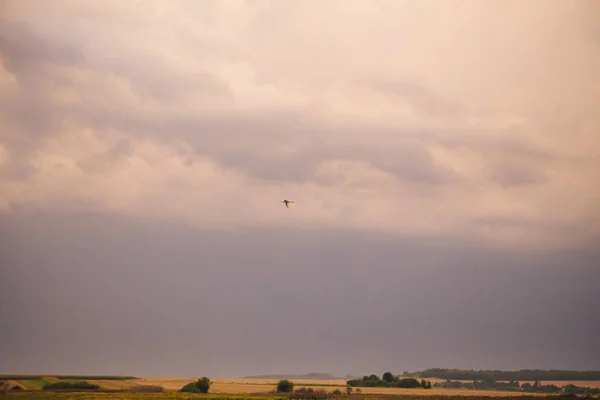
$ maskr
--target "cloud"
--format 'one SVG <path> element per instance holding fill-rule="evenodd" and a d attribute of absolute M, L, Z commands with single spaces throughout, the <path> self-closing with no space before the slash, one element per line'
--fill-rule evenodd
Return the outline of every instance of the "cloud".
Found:
<path fill-rule="evenodd" d="M 308 372 L 317 366 L 339 374 L 445 366 L 468 368 L 593 368 L 597 363 L 598 314 L 587 311 L 597 297 L 600 220 L 599 90 L 600 50 L 597 1 L 481 1 L 335 0 L 319 3 L 282 0 L 130 1 L 0 0 L 0 290 L 1 368 L 17 373 L 64 372 L 158 375 L 240 375 L 289 370 L 289 359 L 270 350 L 295 342 L 294 368 Z M 290 210 L 278 202 L 285 197 L 297 201 Z M 297 321 L 316 328 L 299 335 Z"/>
<path fill-rule="evenodd" d="M 432 366 L 502 369 L 536 368 L 593 369 L 597 362 L 600 315 L 596 312 L 599 250 L 586 253 L 554 250 L 549 254 L 496 250 L 477 239 L 439 237 L 426 240 L 398 233 L 345 229 L 258 228 L 254 226 L 233 232 L 187 226 L 174 219 L 161 221 L 95 212 L 30 210 L 16 215 L 0 215 L 0 301 L 1 369 L 25 374 L 47 369 L 54 373 L 129 374 L 141 376 L 212 376 L 231 377 L 270 372 L 324 370 L 336 374 L 413 370 Z M 312 329 L 298 329 L 299 324 Z"/>
<path fill-rule="evenodd" d="M 589 16 L 595 2 L 516 5 L 512 3 L 483 7 L 476 2 L 423 3 L 379 1 L 332 2 L 316 9 L 307 3 L 252 1 L 180 2 L 176 4 L 158 0 L 142 3 L 81 3 L 60 0 L 50 6 L 29 1 L 5 3 L 0 38 L 0 95 L 3 157 L 1 202 L 4 213 L 28 207 L 63 209 L 78 207 L 149 216 L 159 211 L 170 218 L 218 227 L 294 225 L 389 230 L 424 235 L 482 235 L 497 245 L 575 246 L 598 235 L 597 229 L 586 230 L 585 238 L 561 238 L 560 230 L 572 225 L 589 226 L 598 221 L 597 198 L 600 191 L 593 178 L 600 168 L 595 148 L 600 120 L 593 108 L 600 98 L 593 82 L 600 60 L 596 31 Z M 505 219 L 522 220 L 518 235 L 493 231 L 482 220 Z M 299 200 L 293 216 L 275 217 L 272 209 L 283 196 Z M 536 229 L 549 223 L 554 229 Z"/>
<path fill-rule="evenodd" d="M 133 154 L 133 147 L 130 141 L 122 139 L 109 149 L 100 153 L 97 153 L 87 158 L 78 161 L 77 166 L 85 172 L 104 172 L 106 168 L 114 167 L 118 167 L 118 161 L 125 159 L 129 159 Z"/>
<path fill-rule="evenodd" d="M 536 167 L 515 163 L 498 163 L 500 164 L 493 165 L 491 169 L 490 176 L 493 180 L 504 186 L 518 186 L 535 184 L 542 182 L 545 178 L 545 174 Z"/>
<path fill-rule="evenodd" d="M 447 118 L 458 117 L 461 112 L 461 105 L 450 100 L 438 95 L 425 86 L 409 82 L 374 81 L 366 85 L 375 91 L 392 98 L 392 101 L 396 101 L 401 104 L 406 103 L 415 113 L 429 118 L 434 117 Z"/>

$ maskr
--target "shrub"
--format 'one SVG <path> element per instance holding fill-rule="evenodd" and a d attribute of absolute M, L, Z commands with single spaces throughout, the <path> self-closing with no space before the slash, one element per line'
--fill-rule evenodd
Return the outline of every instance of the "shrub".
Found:
<path fill-rule="evenodd" d="M 332 393 L 328 393 L 322 389 L 315 390 L 311 388 L 305 389 L 307 388 L 302 388 L 295 391 L 289 395 L 289 400 L 324 400 L 332 398 L 336 394 Z M 340 394 L 341 394 L 341 391 L 337 390 Z"/>
<path fill-rule="evenodd" d="M 324 389 L 316 389 L 312 395 L 311 393 L 311 400 L 324 400 L 329 398 L 330 396 L 329 392 L 328 394 Z"/>
<path fill-rule="evenodd" d="M 0 391 L 5 391 L 3 392 L 8 393 L 10 391 L 19 391 L 23 390 L 23 387 L 19 384 L 13 381 L 0 381 Z"/>
<path fill-rule="evenodd" d="M 284 393 L 288 393 L 293 391 L 293 384 L 291 381 L 287 380 L 280 380 L 277 385 L 277 392 Z"/>
<path fill-rule="evenodd" d="M 310 388 L 302 387 L 300 389 L 296 389 L 295 392 L 296 393 L 302 394 L 307 393 L 314 393 L 314 389 L 309 387 Z"/>
<path fill-rule="evenodd" d="M 63 381 L 54 382 L 45 384 L 42 388 L 44 390 L 71 390 L 76 389 L 89 390 L 93 390 L 101 388 L 99 385 L 90 383 L 86 381 L 79 381 L 73 382 Z"/>
<path fill-rule="evenodd" d="M 192 382 L 184 386 L 180 391 L 181 392 L 196 393 L 208 393 L 208 392 L 211 383 L 208 377 L 203 377 L 194 382 Z"/>
<path fill-rule="evenodd" d="M 140 393 L 151 393 L 164 392 L 164 388 L 160 386 L 148 385 L 137 385 L 139 386 L 135 386 L 130 389 L 131 392 Z"/>

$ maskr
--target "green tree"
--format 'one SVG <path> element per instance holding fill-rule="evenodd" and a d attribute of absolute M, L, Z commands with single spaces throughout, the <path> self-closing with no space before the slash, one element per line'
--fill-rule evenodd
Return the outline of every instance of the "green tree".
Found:
<path fill-rule="evenodd" d="M 597 395 L 599 399 L 600 397 L 600 388 L 587 388 L 584 394 L 585 394 L 585 396 L 589 398 L 595 396 L 593 395 Z"/>
<path fill-rule="evenodd" d="M 90 390 L 99 389 L 100 387 L 99 385 L 90 383 L 86 381 L 79 381 L 73 382 L 63 381 L 54 382 L 45 384 L 42 388 L 44 390 L 63 390 L 68 389 L 66 390 L 81 389 Z"/>
<path fill-rule="evenodd" d="M 390 372 L 385 372 L 382 377 L 383 380 L 387 382 L 392 382 L 394 381 L 394 377 L 392 373 Z"/>
<path fill-rule="evenodd" d="M 293 384 L 291 381 L 287 380 L 280 380 L 277 385 L 277 392 L 288 393 L 293 391 Z"/>
<path fill-rule="evenodd" d="M 406 388 L 417 388 L 422 387 L 422 386 L 418 380 L 414 378 L 403 378 L 398 381 L 397 386 L 397 387 Z"/>
<path fill-rule="evenodd" d="M 180 392 L 197 393 L 208 393 L 210 386 L 211 382 L 208 377 L 202 377 L 197 380 L 186 385 L 180 390 Z"/>

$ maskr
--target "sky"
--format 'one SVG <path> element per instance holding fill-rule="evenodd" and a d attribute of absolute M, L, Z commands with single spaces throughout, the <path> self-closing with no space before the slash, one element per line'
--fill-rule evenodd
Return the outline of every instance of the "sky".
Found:
<path fill-rule="evenodd" d="M 489 0 L 326 0 L 137 1 L 3 0 L 0 5 L 0 373 L 60 373 L 230 377 L 272 373 L 378 374 L 435 367 L 481 369 L 555 368 L 600 370 L 600 298 L 600 111 L 600 3 L 593 0 Z M 294 199 L 289 210 L 279 200 Z"/>

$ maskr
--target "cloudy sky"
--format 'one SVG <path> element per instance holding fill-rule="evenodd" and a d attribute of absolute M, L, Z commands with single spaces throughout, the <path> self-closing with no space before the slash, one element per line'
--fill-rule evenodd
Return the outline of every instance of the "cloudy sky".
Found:
<path fill-rule="evenodd" d="M 137 1 L 3 0 L 0 7 L 0 373 L 116 373 L 159 376 L 230 376 L 282 372 L 381 373 L 432 367 L 600 369 L 599 331 L 600 239 L 600 3 L 594 0 L 489 0 L 326 0 Z M 288 211 L 279 201 L 285 197 L 297 201 Z"/>

